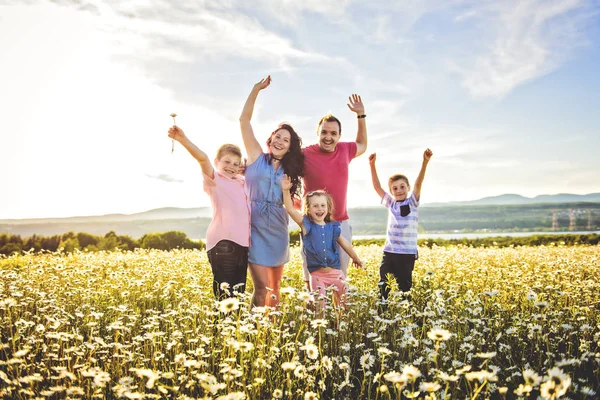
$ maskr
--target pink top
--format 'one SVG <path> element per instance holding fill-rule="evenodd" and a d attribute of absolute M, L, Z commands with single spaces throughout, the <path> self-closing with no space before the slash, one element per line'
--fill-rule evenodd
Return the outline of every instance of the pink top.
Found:
<path fill-rule="evenodd" d="M 204 191 L 210 196 L 213 210 L 213 217 L 206 234 L 206 249 L 209 250 L 215 246 L 220 240 L 229 240 L 248 248 L 250 244 L 250 207 L 244 185 L 244 179 L 241 175 L 233 179 L 225 176 L 214 170 L 214 180 L 205 174 L 203 174 L 203 183 Z"/>
<path fill-rule="evenodd" d="M 349 164 L 356 154 L 358 145 L 354 142 L 339 142 L 333 152 L 322 152 L 318 144 L 306 147 L 302 149 L 305 157 L 303 183 L 304 181 L 304 195 L 315 190 L 325 190 L 331 195 L 334 205 L 334 212 L 333 216 L 335 221 L 343 221 L 348 219 L 347 208 L 347 200 L 348 174 Z"/>

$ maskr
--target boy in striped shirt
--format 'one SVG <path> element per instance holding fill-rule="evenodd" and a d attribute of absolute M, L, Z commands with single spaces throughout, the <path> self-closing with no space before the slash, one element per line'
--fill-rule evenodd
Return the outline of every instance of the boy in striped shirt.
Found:
<path fill-rule="evenodd" d="M 414 185 L 412 193 L 408 178 L 404 175 L 398 174 L 391 176 L 388 182 L 389 194 L 382 189 L 378 176 L 375 164 L 376 160 L 376 153 L 370 154 L 369 161 L 373 186 L 381 200 L 381 204 L 389 209 L 386 241 L 380 271 L 380 277 L 379 286 L 382 300 L 386 303 L 390 290 L 388 282 L 390 277 L 395 279 L 401 291 L 408 292 L 412 286 L 412 273 L 415 261 L 418 257 L 417 237 L 418 221 L 418 211 L 421 189 L 428 163 L 433 154 L 429 148 L 424 151 L 422 166 Z"/>

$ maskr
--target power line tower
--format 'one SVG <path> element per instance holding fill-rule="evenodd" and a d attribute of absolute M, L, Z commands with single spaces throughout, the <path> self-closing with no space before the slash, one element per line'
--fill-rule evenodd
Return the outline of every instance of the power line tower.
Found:
<path fill-rule="evenodd" d="M 557 231 L 559 227 L 558 224 L 558 210 L 552 210 L 553 215 L 552 218 L 552 230 Z"/>

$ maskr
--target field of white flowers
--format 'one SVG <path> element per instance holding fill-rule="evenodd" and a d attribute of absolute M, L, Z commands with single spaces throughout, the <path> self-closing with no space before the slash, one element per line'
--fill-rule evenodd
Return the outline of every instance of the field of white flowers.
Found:
<path fill-rule="evenodd" d="M 307 305 L 308 296 L 303 288 L 298 247 L 292 250 L 293 258 L 285 269 L 280 310 L 249 309 L 249 294 L 216 304 L 212 294 L 211 274 L 205 251 L 150 251 L 25 255 L 0 258 L 0 398 L 80 398 L 345 399 L 398 399 L 402 398 L 457 399 L 516 398 L 599 398 L 600 386 L 600 246 L 552 246 L 508 248 L 422 248 L 416 266 L 411 300 L 397 294 L 391 297 L 388 312 L 378 315 L 378 269 L 382 250 L 381 246 L 357 247 L 357 252 L 366 263 L 364 270 L 351 269 L 349 301 L 341 316 L 331 308 L 319 319 Z"/>

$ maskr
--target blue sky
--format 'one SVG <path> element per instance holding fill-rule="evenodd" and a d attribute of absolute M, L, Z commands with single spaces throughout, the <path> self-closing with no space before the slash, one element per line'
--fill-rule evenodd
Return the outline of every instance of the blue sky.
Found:
<path fill-rule="evenodd" d="M 208 0 L 182 5 L 160 0 L 147 4 L 101 0 L 73 2 L 0 1 L 0 105 L 3 127 L 0 137 L 0 218 L 54 217 L 138 212 L 165 206 L 184 207 L 209 206 L 209 199 L 202 191 L 199 165 L 178 145 L 172 155 L 167 130 L 172 121 L 168 114 L 177 112 L 177 123 L 196 144 L 212 156 L 223 142 L 241 143 L 237 119 L 252 84 L 270 73 L 274 83 L 259 96 L 253 122 L 260 143 L 280 121 L 290 121 L 308 145 L 316 142 L 315 123 L 329 110 L 343 121 L 342 140 L 354 140 L 357 120 L 345 105 L 351 93 L 362 95 L 368 117 L 369 150 L 350 164 L 349 206 L 378 205 L 378 199 L 370 184 L 367 155 L 377 151 L 380 177 L 402 172 L 415 180 L 425 147 L 435 151 L 422 190 L 422 203 L 473 199 L 512 192 L 531 197 L 541 194 L 599 192 L 600 106 L 600 82 L 597 71 L 600 60 L 600 2 L 588 0 L 452 1 L 445 0 L 401 1 L 216 1 Z"/>

